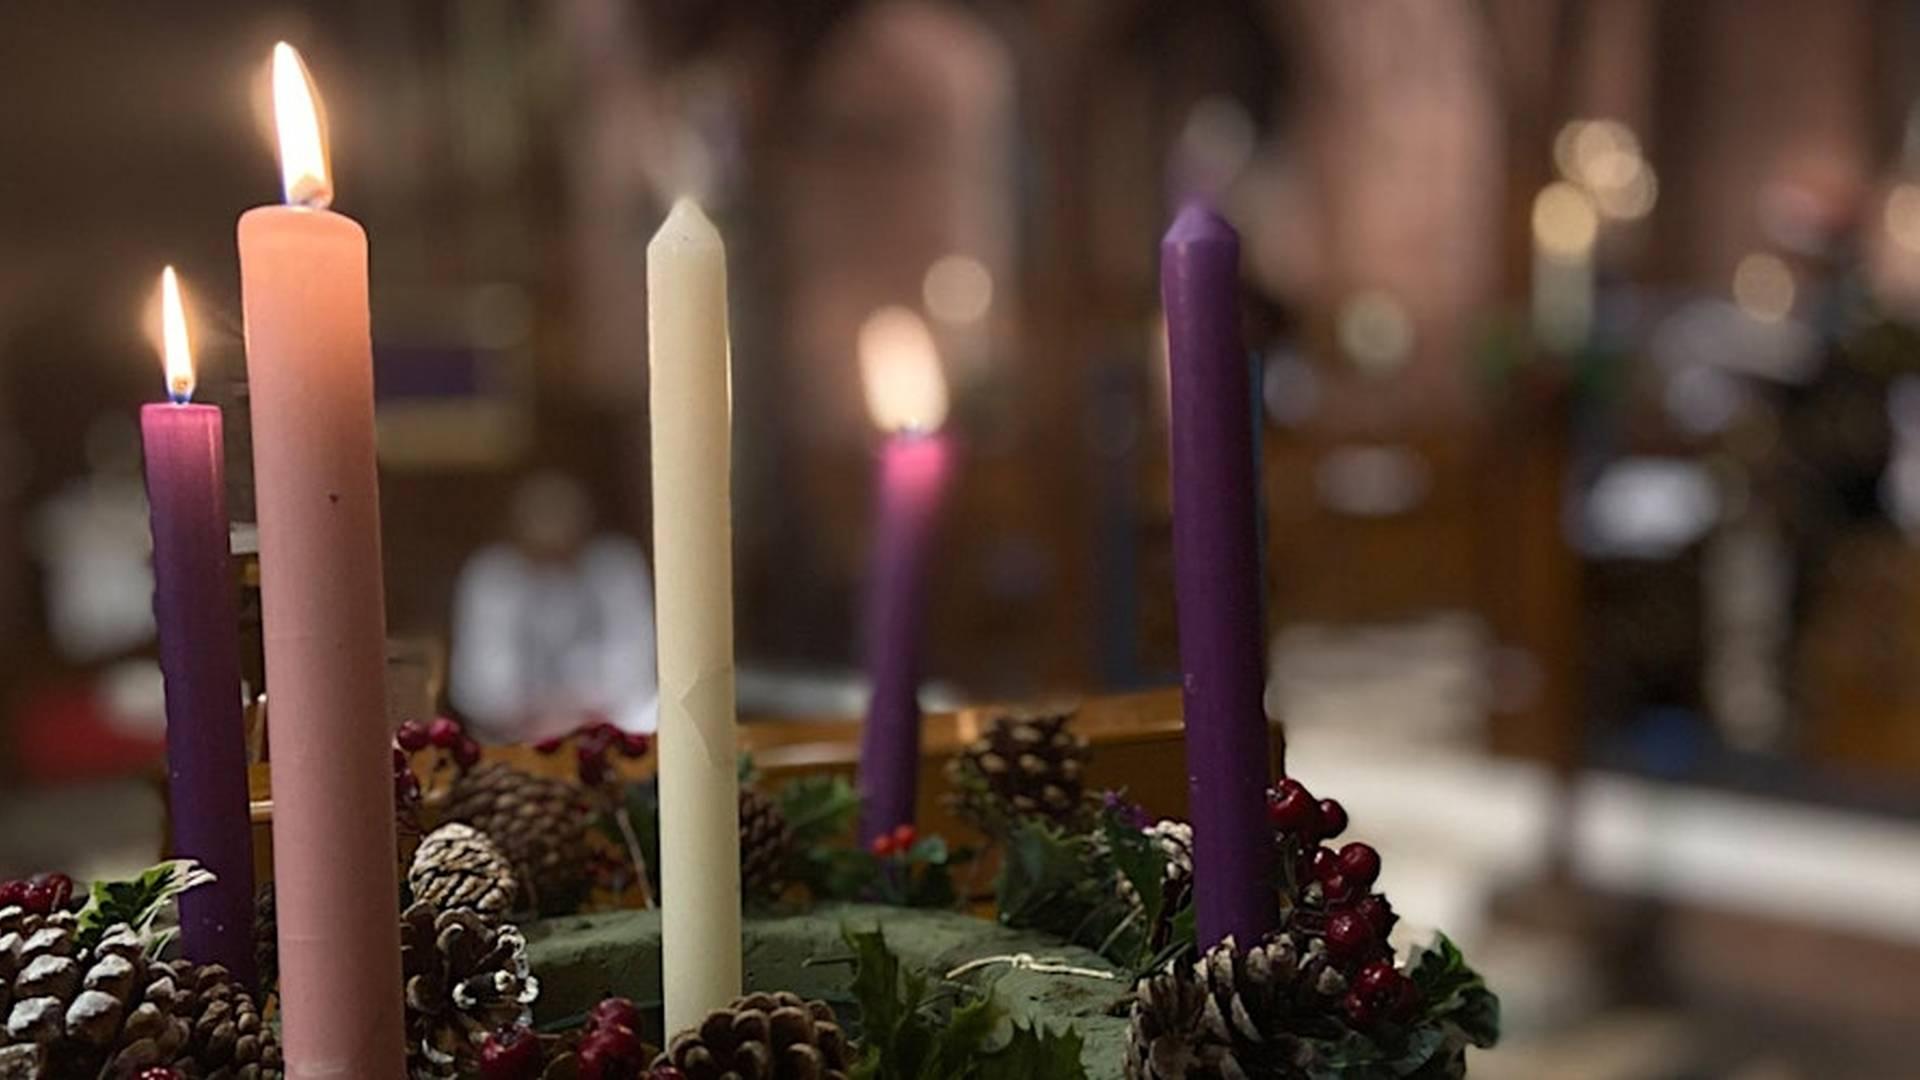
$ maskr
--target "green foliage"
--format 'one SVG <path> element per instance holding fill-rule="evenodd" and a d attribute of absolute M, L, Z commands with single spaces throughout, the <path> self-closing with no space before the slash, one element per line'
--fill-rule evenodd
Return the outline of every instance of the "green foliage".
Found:
<path fill-rule="evenodd" d="M 1412 956 L 1406 970 L 1422 993 L 1421 1011 L 1405 1026 L 1386 1025 L 1366 1033 L 1349 1030 L 1337 1038 L 1312 1038 L 1305 1040 L 1314 1052 L 1308 1073 L 1312 1080 L 1453 1080 L 1466 1075 L 1466 1046 L 1492 1047 L 1498 1037 L 1498 1001 L 1478 974 L 1468 967 L 1459 949 L 1443 934 L 1438 934 L 1433 944 Z"/>
<path fill-rule="evenodd" d="M 1013 823 L 1006 837 L 1004 863 L 996 886 L 1000 919 L 1011 927 L 1038 930 L 1093 949 L 1117 963 L 1140 971 L 1154 966 L 1154 961 L 1182 950 L 1192 939 L 1191 911 L 1168 913 L 1164 909 L 1165 856 L 1147 835 L 1117 814 L 1105 812 L 1093 832 L 1071 832 L 1036 818 Z M 1171 914 L 1172 941 L 1156 950 L 1152 930 Z M 1144 906 L 1132 906 L 1116 887 L 1122 878 L 1130 883 Z"/>
<path fill-rule="evenodd" d="M 847 929 L 844 936 L 857 955 L 853 991 L 860 1008 L 864 1030 L 861 1057 L 852 1074 L 860 1080 L 1084 1080 L 1080 1037 L 1070 1031 L 1060 1034 L 1008 1021 L 1005 1011 L 990 997 L 957 985 L 951 989 L 962 999 L 952 1004 L 951 995 L 929 997 L 929 979 L 924 973 L 906 969 L 887 946 L 882 931 L 859 932 Z M 1011 1036 L 996 1045 L 996 1032 L 1010 1025 Z"/>
<path fill-rule="evenodd" d="M 154 931 L 155 921 L 186 891 L 215 881 L 215 876 L 192 859 L 176 859 L 157 864 L 129 881 L 99 881 L 92 884 L 88 901 L 78 915 L 78 939 L 83 947 L 92 947 L 115 925 L 126 924 L 139 934 L 148 953 L 157 954 L 164 950 L 174 934 Z"/>
<path fill-rule="evenodd" d="M 860 798 L 855 788 L 842 777 L 810 773 L 795 779 L 780 789 L 775 797 L 793 833 L 795 847 L 802 850 L 850 836 L 854 829 L 860 805 Z"/>

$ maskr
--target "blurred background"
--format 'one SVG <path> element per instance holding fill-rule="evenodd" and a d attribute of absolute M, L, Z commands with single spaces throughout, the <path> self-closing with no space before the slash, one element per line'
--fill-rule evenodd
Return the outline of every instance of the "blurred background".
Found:
<path fill-rule="evenodd" d="M 156 849 L 161 720 L 136 409 L 164 391 L 148 313 L 161 264 L 178 265 L 192 306 L 203 399 L 226 405 L 236 548 L 245 559 L 252 510 L 233 219 L 279 193 L 263 83 L 273 41 L 299 44 L 327 101 L 338 206 L 371 233 L 384 521 L 396 713 L 453 706 L 498 738 L 542 679 L 644 728 L 651 680 L 559 660 L 651 643 L 644 246 L 676 193 L 696 193 L 727 236 L 733 311 L 737 613 L 743 712 L 752 720 L 859 714 L 859 599 L 871 527 L 877 433 L 863 403 L 857 343 L 871 314 L 898 305 L 925 320 L 951 390 L 958 455 L 929 581 L 928 704 L 1119 692 L 1177 682 L 1157 240 L 1179 199 L 1210 195 L 1243 233 L 1245 330 L 1259 393 L 1272 711 L 1288 725 L 1292 771 L 1343 801 L 1388 857 L 1385 885 L 1412 920 L 1454 931 L 1506 1000 L 1510 1039 L 1475 1071 L 1507 1077 L 1911 1077 L 1911 1026 L 1920 1019 L 1920 119 L 1920 5 L 1904 0 L 809 0 L 346 0 L 306 3 L 12 4 L 0 19 L 0 873 L 144 865 Z M 489 680 L 535 646 L 487 639 L 505 613 L 551 632 L 545 673 Z"/>

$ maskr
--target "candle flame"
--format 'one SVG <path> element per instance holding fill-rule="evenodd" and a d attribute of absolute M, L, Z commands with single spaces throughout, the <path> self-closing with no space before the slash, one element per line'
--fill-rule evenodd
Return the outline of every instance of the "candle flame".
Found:
<path fill-rule="evenodd" d="M 330 205 L 333 195 L 317 98 L 304 62 L 297 50 L 283 41 L 273 48 L 272 77 L 274 111 L 285 200 L 288 204 L 320 209 Z"/>
<path fill-rule="evenodd" d="M 867 404 L 874 422 L 885 431 L 937 431 L 945 419 L 949 408 L 948 392 L 935 343 L 924 321 L 916 313 L 901 307 L 886 307 L 873 312 L 859 329 L 858 348 Z"/>
<path fill-rule="evenodd" d="M 196 378 L 192 361 L 185 313 L 175 269 L 170 265 L 164 268 L 161 278 L 162 333 L 164 366 L 170 397 L 175 404 L 186 404 L 192 398 L 196 385 Z"/>

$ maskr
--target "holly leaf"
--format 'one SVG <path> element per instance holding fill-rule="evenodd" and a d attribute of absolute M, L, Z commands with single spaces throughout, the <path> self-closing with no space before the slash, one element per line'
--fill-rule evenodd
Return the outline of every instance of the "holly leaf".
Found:
<path fill-rule="evenodd" d="M 1144 832 L 1116 814 L 1110 812 L 1102 815 L 1101 828 L 1106 838 L 1108 851 L 1118 873 L 1126 879 L 1143 902 L 1142 929 L 1156 926 L 1164 910 L 1166 857 L 1158 844 Z M 1146 946 L 1146 933 L 1139 934 L 1140 947 Z M 1126 958 L 1128 963 L 1136 963 L 1142 958 L 1137 955 Z"/>
<path fill-rule="evenodd" d="M 977 1075 L 1002 1080 L 1086 1080 L 1087 1074 L 1081 1059 L 1084 1039 L 1070 1028 L 1057 1033 L 1047 1028 L 1015 1025 L 1011 1039 L 1003 1049 L 984 1057 L 984 1067 Z"/>
<path fill-rule="evenodd" d="M 843 777 L 814 774 L 798 778 L 782 787 L 775 796 L 793 834 L 795 848 L 803 849 L 849 836 L 853 830 L 860 806 L 860 798 L 855 788 Z"/>
<path fill-rule="evenodd" d="M 1422 993 L 1423 1004 L 1418 1024 L 1449 1024 L 1458 1030 L 1467 1042 L 1482 1047 L 1493 1046 L 1499 1037 L 1499 1000 L 1487 987 L 1483 978 L 1468 965 L 1458 947 L 1443 933 L 1436 933 L 1433 943 L 1410 959 L 1408 973 Z"/>
<path fill-rule="evenodd" d="M 78 915 L 78 940 L 83 947 L 92 947 L 113 925 L 126 924 L 139 934 L 150 955 L 165 947 L 168 937 L 153 933 L 154 922 L 179 896 L 192 889 L 215 881 L 215 876 L 193 859 L 176 859 L 157 864 L 128 881 L 97 881 L 92 884 L 88 900 Z"/>
<path fill-rule="evenodd" d="M 1092 948 L 1119 963 L 1130 965 L 1135 961 L 1145 935 L 1133 909 L 1118 894 L 1114 886 L 1117 872 L 1110 852 L 1101 852 L 1091 833 L 1069 833 L 1049 823 L 1030 819 L 1015 823 L 1005 841 L 1003 863 L 996 890 L 1001 921 L 1011 927 L 1037 930 Z"/>

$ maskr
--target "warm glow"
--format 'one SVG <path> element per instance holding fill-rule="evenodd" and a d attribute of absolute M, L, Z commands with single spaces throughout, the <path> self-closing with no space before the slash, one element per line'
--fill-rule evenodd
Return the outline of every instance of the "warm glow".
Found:
<path fill-rule="evenodd" d="M 869 411 L 876 425 L 887 431 L 934 431 L 944 422 L 948 409 L 948 391 L 933 338 L 921 317 L 902 307 L 886 307 L 871 314 L 859 329 L 858 352 Z"/>
<path fill-rule="evenodd" d="M 281 42 L 274 46 L 272 72 L 274 110 L 285 199 L 288 204 L 323 209 L 331 203 L 333 195 L 316 97 L 303 61 L 293 46 Z"/>
<path fill-rule="evenodd" d="M 163 356 L 169 395 L 176 404 L 184 404 L 191 399 L 196 385 L 185 314 L 176 273 L 172 265 L 163 269 L 161 285 Z"/>
<path fill-rule="evenodd" d="M 1591 250 L 1597 238 L 1599 224 L 1597 211 L 1592 200 L 1585 191 L 1569 182 L 1557 181 L 1540 190 L 1533 204 L 1532 223 L 1536 246 L 1545 253 L 1563 258 L 1578 258 L 1586 256 Z"/>
<path fill-rule="evenodd" d="M 1756 253 L 1744 257 L 1736 267 L 1732 288 L 1735 301 L 1751 318 L 1765 322 L 1779 322 L 1791 314 L 1795 301 L 1796 287 L 1792 271 L 1782 259 L 1773 255 Z"/>
<path fill-rule="evenodd" d="M 991 306 L 993 297 L 993 278 L 986 266 L 976 258 L 958 254 L 950 254 L 933 261 L 923 278 L 922 294 L 928 311 L 935 318 L 948 324 L 964 324 L 976 322 L 985 317 Z"/>
<path fill-rule="evenodd" d="M 1886 229 L 1895 242 L 1909 251 L 1920 251 L 1920 186 L 1910 182 L 1904 182 L 1895 186 L 1889 194 L 1884 211 L 1884 220 Z"/>

